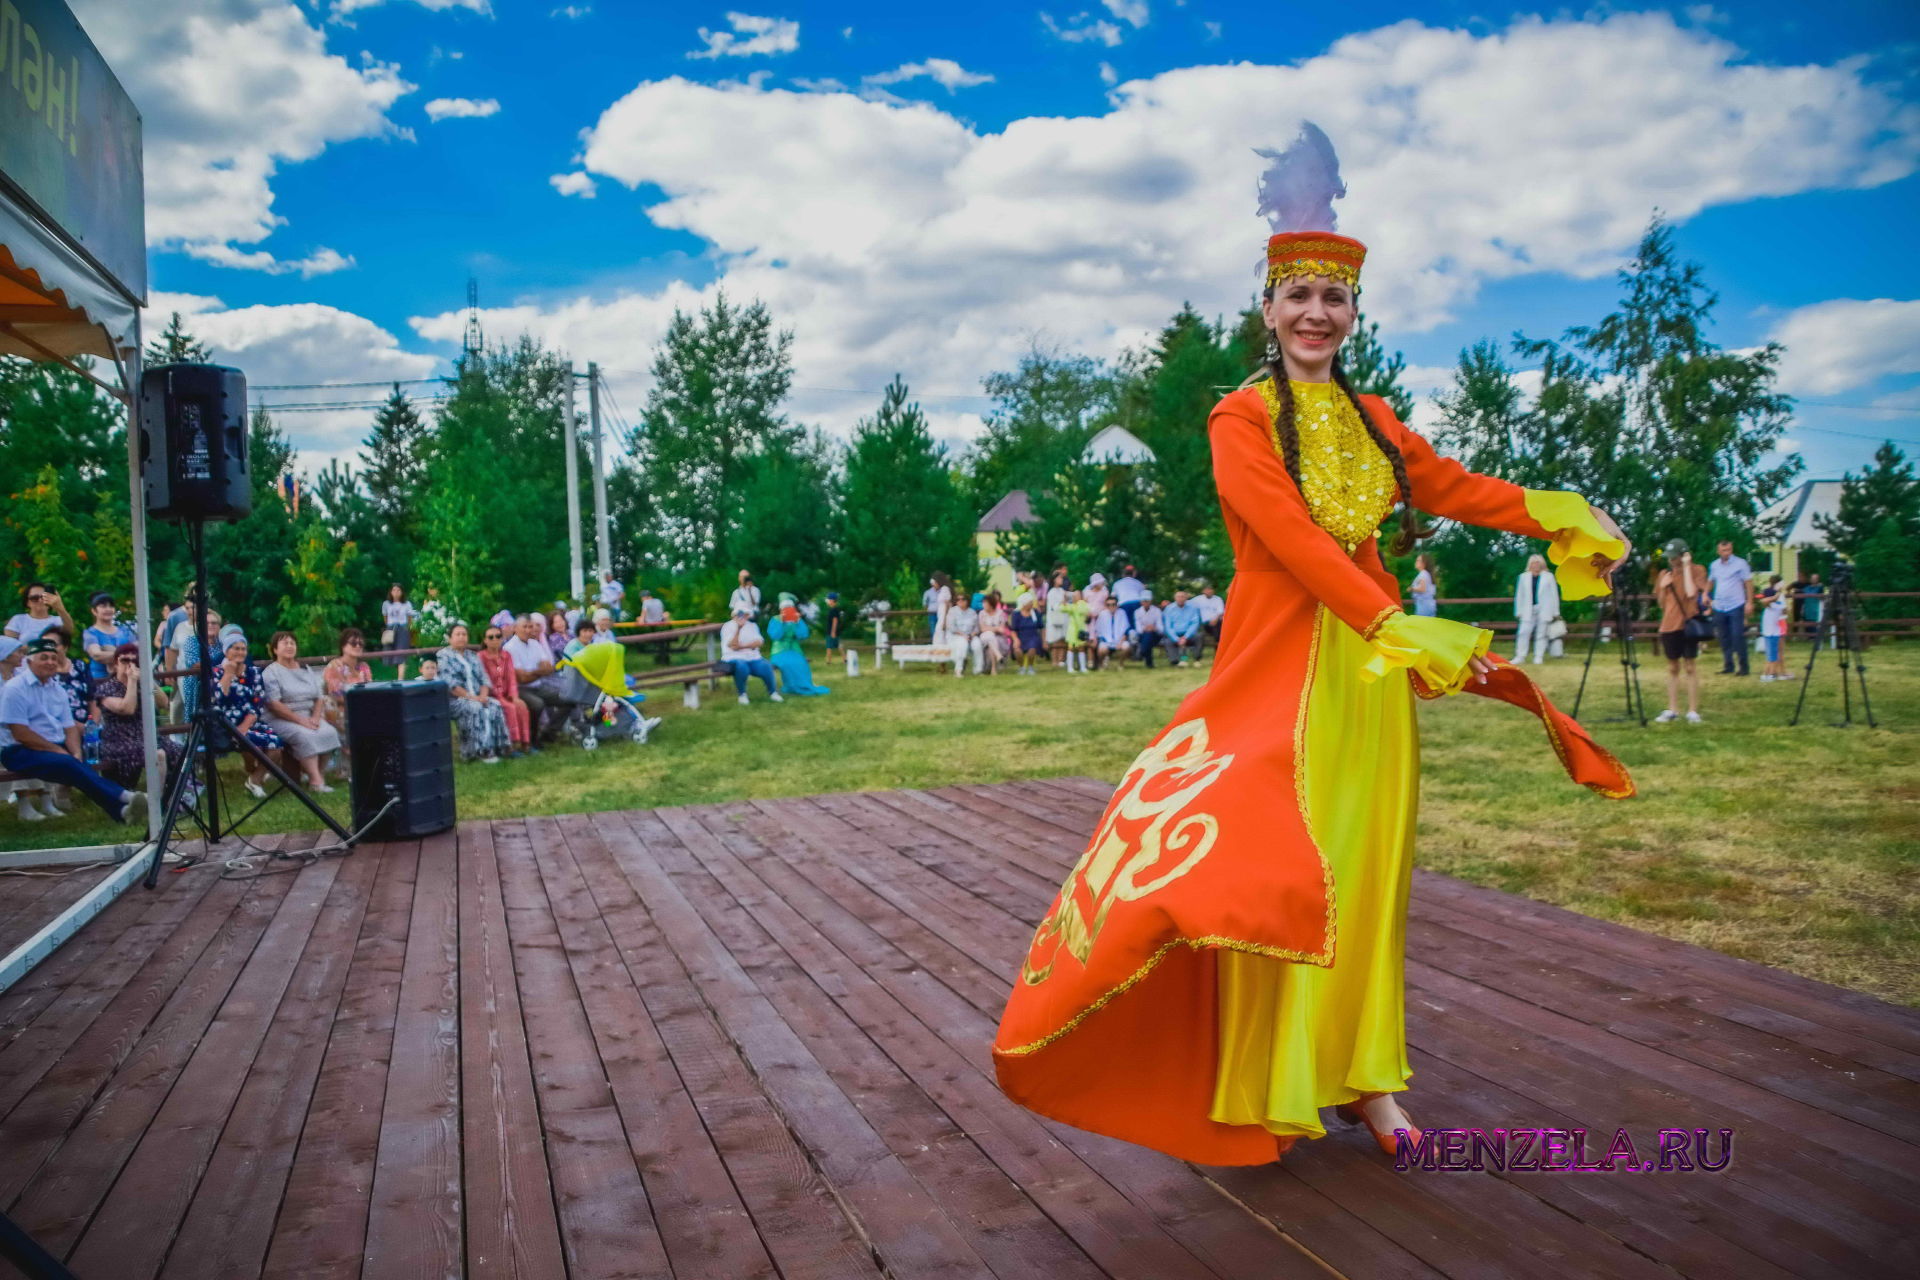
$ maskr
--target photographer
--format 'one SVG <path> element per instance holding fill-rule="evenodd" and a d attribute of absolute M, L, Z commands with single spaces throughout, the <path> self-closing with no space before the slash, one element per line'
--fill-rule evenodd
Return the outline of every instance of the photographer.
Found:
<path fill-rule="evenodd" d="M 1657 568 L 1653 591 L 1662 611 L 1658 634 L 1668 667 L 1668 707 L 1654 719 L 1656 723 L 1669 723 L 1681 718 L 1677 708 L 1680 687 L 1684 681 L 1687 691 L 1687 723 L 1699 723 L 1699 676 L 1696 663 L 1701 641 L 1713 634 L 1713 624 L 1707 612 L 1706 599 L 1711 583 L 1706 569 L 1694 563 L 1686 544 L 1677 538 L 1665 546 L 1666 567 Z"/>

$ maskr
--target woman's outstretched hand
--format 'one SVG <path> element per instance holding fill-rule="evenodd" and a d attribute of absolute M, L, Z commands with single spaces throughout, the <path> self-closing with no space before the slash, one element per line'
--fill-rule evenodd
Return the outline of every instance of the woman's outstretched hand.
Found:
<path fill-rule="evenodd" d="M 1611 577 L 1614 572 L 1631 554 L 1633 545 L 1610 515 L 1598 508 L 1589 506 L 1591 511 L 1604 531 L 1621 541 L 1623 550 L 1619 556 L 1610 560 L 1597 554 L 1591 559 L 1601 576 L 1611 584 Z"/>
<path fill-rule="evenodd" d="M 1471 657 L 1468 665 L 1470 672 L 1477 676 L 1480 683 L 1486 683 L 1488 676 L 1495 670 L 1495 666 L 1489 658 L 1478 656 Z"/>

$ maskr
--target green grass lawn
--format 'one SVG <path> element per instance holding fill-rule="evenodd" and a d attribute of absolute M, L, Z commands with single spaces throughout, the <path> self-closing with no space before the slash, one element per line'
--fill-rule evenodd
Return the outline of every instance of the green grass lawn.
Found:
<path fill-rule="evenodd" d="M 1609 803 L 1566 780 L 1535 720 L 1512 708 L 1468 696 L 1421 704 L 1424 781 L 1419 862 L 1430 869 L 1920 1006 L 1920 646 L 1883 645 L 1869 657 L 1869 687 L 1882 728 L 1837 729 L 1839 672 L 1823 654 L 1802 726 L 1786 727 L 1798 685 L 1704 675 L 1703 725 L 1633 726 L 1598 722 L 1621 709 L 1620 666 L 1609 654 L 1596 661 L 1586 711 L 1593 732 L 1633 770 L 1640 796 Z M 858 680 L 816 659 L 816 676 L 833 694 L 770 705 L 755 681 L 752 706 L 738 707 L 727 684 L 694 712 L 680 707 L 677 689 L 656 692 L 646 709 L 665 718 L 650 744 L 551 749 L 534 758 L 456 767 L 461 817 L 502 817 L 1072 774 L 1113 780 L 1206 673 L 1206 668 L 961 680 L 924 668 L 865 672 Z M 87 807 L 64 821 L 25 825 L 0 808 L 0 849 L 97 843 L 127 836 Z M 1581 673 L 1577 655 L 1534 670 L 1559 705 L 1569 708 Z M 279 797 L 248 828 L 264 832 L 314 825 L 296 804 Z M 1650 706 L 1664 706 L 1664 664 L 1643 669 Z M 344 812 L 344 783 L 331 807 Z"/>

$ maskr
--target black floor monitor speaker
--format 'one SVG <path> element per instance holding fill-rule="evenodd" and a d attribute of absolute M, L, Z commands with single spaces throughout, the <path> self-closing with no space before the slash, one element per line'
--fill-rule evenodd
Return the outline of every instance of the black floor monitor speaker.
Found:
<path fill-rule="evenodd" d="M 203 363 L 176 363 L 151 367 L 142 374 L 139 413 L 139 452 L 145 503 L 151 517 L 171 521 L 228 521 L 250 514 L 252 495 L 249 471 L 247 389 L 244 375 L 239 369 Z"/>
<path fill-rule="evenodd" d="M 345 695 L 351 765 L 352 826 L 356 831 L 366 826 L 391 801 L 395 802 L 364 835 L 365 840 L 384 841 L 411 839 L 449 829 L 456 821 L 449 688 L 441 681 L 385 681 L 350 686 Z"/>

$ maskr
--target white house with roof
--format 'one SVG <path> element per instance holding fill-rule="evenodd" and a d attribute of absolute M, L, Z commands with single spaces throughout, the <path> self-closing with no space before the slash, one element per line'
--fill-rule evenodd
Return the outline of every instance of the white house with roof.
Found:
<path fill-rule="evenodd" d="M 1815 516 L 1830 518 L 1837 516 L 1843 486 L 1840 480 L 1821 479 L 1804 481 L 1762 511 L 1754 522 L 1757 539 L 1754 551 L 1771 559 L 1767 572 L 1780 574 L 1784 582 L 1793 582 L 1798 575 L 1801 550 L 1828 549 L 1830 544 L 1815 522 Z M 1755 567 L 1757 572 L 1761 569 L 1756 556 Z"/>

